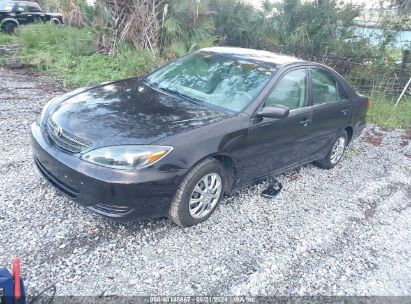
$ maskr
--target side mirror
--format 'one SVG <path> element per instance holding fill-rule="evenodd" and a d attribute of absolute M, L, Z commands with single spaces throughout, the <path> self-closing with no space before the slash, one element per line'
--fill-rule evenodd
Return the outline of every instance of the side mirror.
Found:
<path fill-rule="evenodd" d="M 271 106 L 266 106 L 260 109 L 257 113 L 258 117 L 275 118 L 282 119 L 287 117 L 289 114 L 289 108 L 285 106 L 276 104 Z"/>

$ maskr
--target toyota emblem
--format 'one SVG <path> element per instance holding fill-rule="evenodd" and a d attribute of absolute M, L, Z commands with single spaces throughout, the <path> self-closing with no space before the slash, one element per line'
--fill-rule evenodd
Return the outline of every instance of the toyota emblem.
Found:
<path fill-rule="evenodd" d="M 56 129 L 55 127 L 54 132 L 55 136 L 60 137 L 63 135 L 63 130 L 60 126 L 56 126 Z"/>

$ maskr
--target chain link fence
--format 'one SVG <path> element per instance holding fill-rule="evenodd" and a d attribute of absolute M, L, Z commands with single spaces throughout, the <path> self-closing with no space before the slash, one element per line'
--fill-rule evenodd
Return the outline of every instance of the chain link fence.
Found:
<path fill-rule="evenodd" d="M 351 61 L 348 59 L 335 56 L 318 55 L 314 55 L 288 51 L 284 49 L 281 48 L 272 50 L 272 51 L 283 54 L 296 56 L 305 60 L 311 61 L 323 64 L 332 68 L 342 75 L 353 87 L 358 92 L 366 95 L 381 96 L 385 99 L 393 100 L 397 100 L 401 93 L 405 90 L 403 98 L 411 98 L 411 86 L 406 87 L 411 76 L 410 52 L 406 49 L 402 50 L 403 55 L 402 59 L 392 63 L 382 63 L 377 64 L 372 61 L 365 60 L 361 62 Z"/>

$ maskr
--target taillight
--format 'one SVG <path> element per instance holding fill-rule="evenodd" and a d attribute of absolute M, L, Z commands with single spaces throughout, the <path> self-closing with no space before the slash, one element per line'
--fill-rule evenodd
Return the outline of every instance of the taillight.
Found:
<path fill-rule="evenodd" d="M 367 111 L 371 106 L 371 101 L 369 98 L 367 101 Z"/>

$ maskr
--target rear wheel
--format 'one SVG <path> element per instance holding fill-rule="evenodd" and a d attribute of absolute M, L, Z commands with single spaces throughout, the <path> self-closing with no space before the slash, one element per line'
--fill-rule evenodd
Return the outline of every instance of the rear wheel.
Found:
<path fill-rule="evenodd" d="M 348 142 L 348 138 L 347 133 L 346 131 L 343 131 L 337 138 L 329 151 L 324 159 L 315 162 L 316 165 L 322 168 L 326 169 L 330 169 L 336 166 L 341 159 L 343 155 Z"/>
<path fill-rule="evenodd" d="M 175 223 L 183 227 L 189 227 L 200 223 L 208 219 L 217 207 L 223 195 L 225 185 L 224 172 L 220 164 L 215 159 L 206 159 L 194 167 L 187 175 L 181 184 L 174 198 L 169 211 L 169 218 Z"/>
<path fill-rule="evenodd" d="M 15 28 L 18 26 L 13 22 L 5 22 L 7 23 L 3 24 L 2 28 L 5 33 L 9 34 L 13 34 L 15 30 Z"/>

